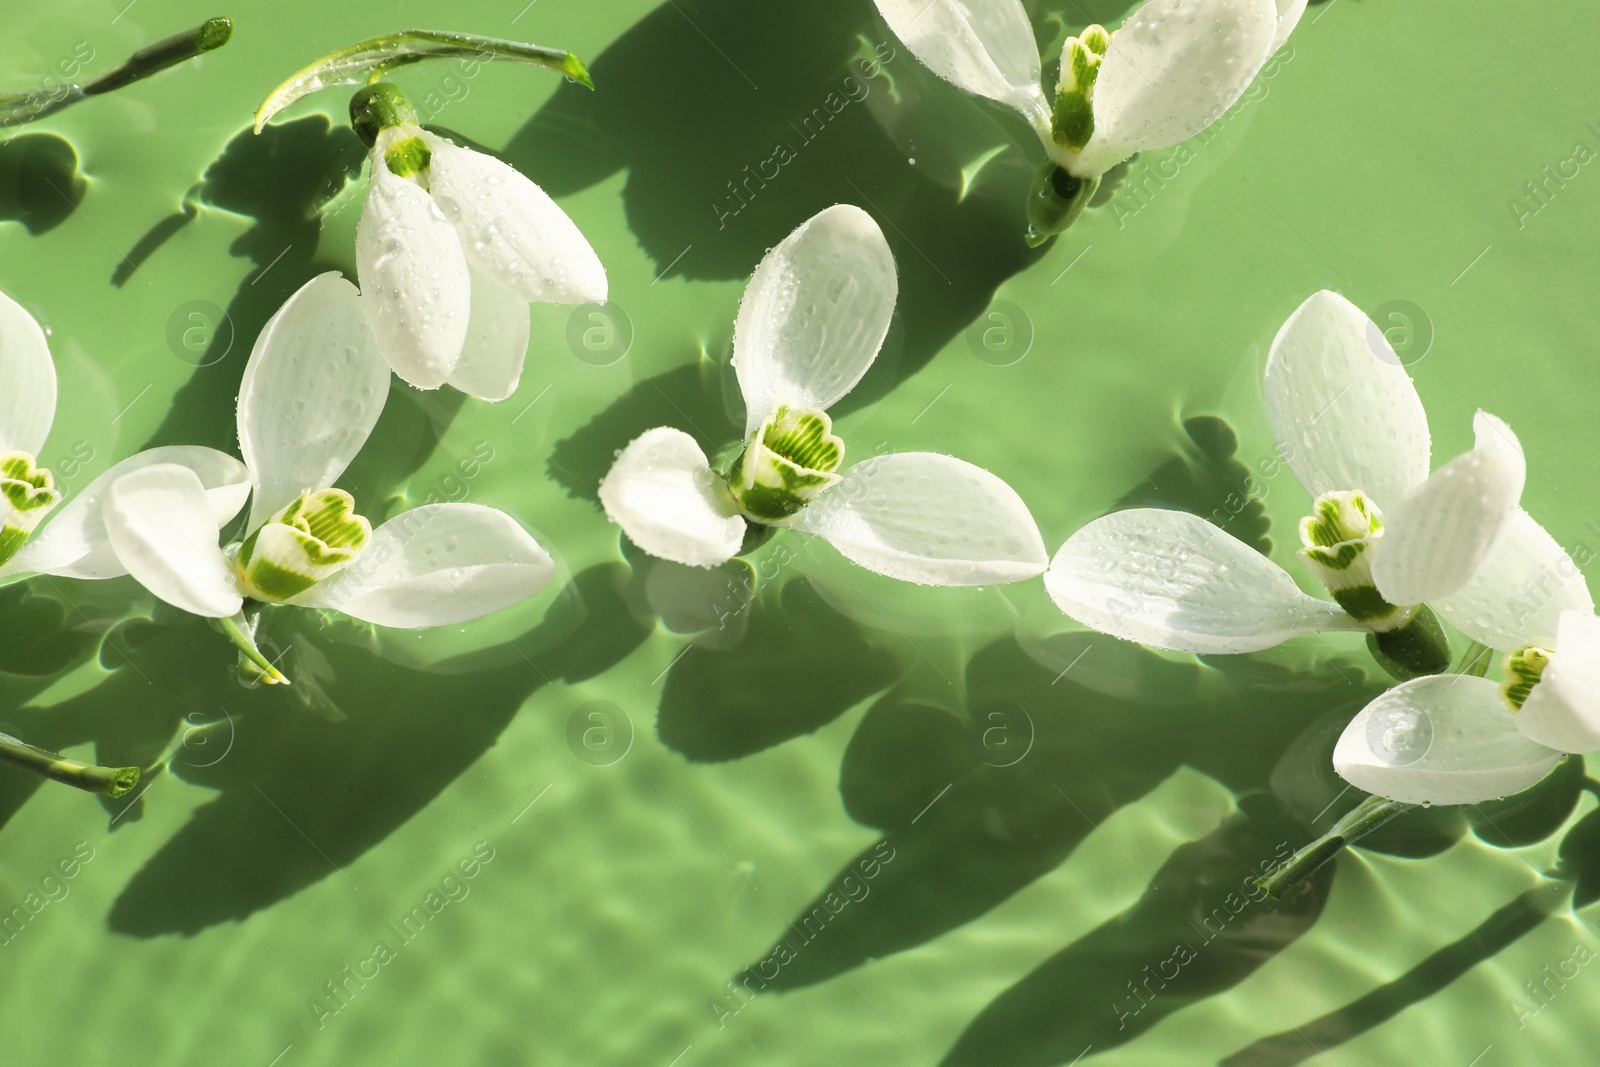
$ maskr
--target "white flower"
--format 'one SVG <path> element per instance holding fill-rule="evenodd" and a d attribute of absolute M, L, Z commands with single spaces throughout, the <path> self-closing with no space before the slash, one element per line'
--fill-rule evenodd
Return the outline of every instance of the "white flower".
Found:
<path fill-rule="evenodd" d="M 798 530 L 825 538 L 851 561 L 880 574 L 929 585 L 975 585 L 1023 580 L 1044 570 L 1045 548 L 1030 513 L 1015 492 L 999 478 L 967 462 L 930 452 L 876 456 L 841 471 L 845 444 L 834 435 L 825 409 L 847 394 L 868 370 L 885 338 L 897 297 L 894 259 L 877 224 L 858 207 L 831 207 L 806 222 L 763 258 L 746 290 L 736 324 L 733 361 L 747 409 L 746 446 L 726 477 L 715 473 L 692 436 L 667 426 L 649 430 L 625 448 L 599 488 L 605 512 L 640 547 L 655 556 L 693 566 L 712 567 L 738 554 L 749 522 Z"/>
<path fill-rule="evenodd" d="M 101 515 L 101 502 L 112 483 L 122 475 L 159 463 L 187 470 L 201 487 L 212 534 L 240 511 L 248 493 L 248 477 L 240 461 L 210 448 L 181 446 L 150 449 L 117 463 L 55 510 L 62 499 L 50 470 L 38 466 L 36 457 L 46 441 L 55 413 L 57 394 L 56 372 L 43 331 L 27 310 L 0 292 L 0 495 L 0 583 L 40 574 L 88 579 L 112 578 L 127 573 L 111 547 Z"/>
<path fill-rule="evenodd" d="M 1503 542 L 1472 582 L 1456 594 L 1433 605 L 1459 629 L 1481 645 L 1506 652 L 1504 683 L 1466 675 L 1434 679 L 1440 685 L 1403 684 L 1364 708 L 1340 738 L 1334 754 L 1335 770 L 1358 787 L 1398 800 L 1444 804 L 1475 803 L 1519 792 L 1539 781 L 1565 754 L 1600 751 L 1600 624 L 1589 589 L 1572 558 L 1535 520 L 1519 509 Z"/>
<path fill-rule="evenodd" d="M 1059 82 L 1049 95 L 1042 89 L 1039 50 L 1021 0 L 875 0 L 887 24 L 926 67 L 958 87 L 1015 108 L 1031 123 L 1052 160 L 1074 177 L 1092 180 L 1137 152 L 1172 146 L 1195 136 L 1221 116 L 1241 96 L 1270 57 L 1283 44 L 1305 10 L 1305 0 L 1147 0 L 1112 34 L 1094 25 L 1064 44 Z"/>
<path fill-rule="evenodd" d="M 538 593 L 553 572 L 552 559 L 512 518 L 495 509 L 467 503 L 432 504 L 405 512 L 374 530 L 355 513 L 350 495 L 331 488 L 364 444 L 384 407 L 389 376 L 354 287 L 333 272 L 316 277 L 295 293 L 264 327 L 245 369 L 238 407 L 238 431 L 252 502 L 243 542 L 226 550 L 219 543 L 200 481 L 191 470 L 168 464 L 152 465 L 118 478 L 104 497 L 104 522 L 117 555 L 130 573 L 158 597 L 193 614 L 227 620 L 239 616 L 246 598 L 334 610 L 378 625 L 406 628 L 441 626 L 479 617 Z"/>
<path fill-rule="evenodd" d="M 1241 653 L 1265 649 L 1302 633 L 1367 629 L 1386 653 L 1400 659 L 1386 643 L 1425 637 L 1417 627 L 1431 627 L 1437 638 L 1422 649 L 1436 656 L 1427 666 L 1409 665 L 1414 673 L 1430 673 L 1448 666 L 1448 649 L 1426 604 L 1470 634 L 1464 605 L 1475 577 L 1493 567 L 1496 551 L 1516 529 L 1526 464 L 1516 438 L 1501 420 L 1480 411 L 1475 419 L 1476 446 L 1429 474 L 1431 444 L 1426 418 L 1413 384 L 1378 328 L 1344 298 L 1325 290 L 1311 296 L 1286 322 L 1273 341 L 1265 376 L 1266 408 L 1280 454 L 1315 500 L 1314 513 L 1301 524 L 1302 557 L 1323 579 L 1338 605 L 1305 595 L 1284 570 L 1203 519 L 1176 511 L 1137 509 L 1104 516 L 1075 533 L 1054 557 L 1044 582 L 1061 610 L 1092 629 L 1158 647 L 1196 653 Z"/>
<path fill-rule="evenodd" d="M 416 113 L 392 85 L 380 83 L 363 91 L 371 120 L 365 128 L 360 118 L 363 95 L 351 104 L 358 132 L 370 137 L 370 186 L 357 233 L 358 274 L 366 313 L 385 359 L 400 377 L 417 388 L 432 389 L 448 384 L 486 401 L 510 397 L 519 382 L 529 337 L 528 304 L 535 302 L 582 304 L 607 300 L 607 281 L 603 265 L 574 223 L 547 194 L 508 164 L 445 140 L 416 126 Z"/>

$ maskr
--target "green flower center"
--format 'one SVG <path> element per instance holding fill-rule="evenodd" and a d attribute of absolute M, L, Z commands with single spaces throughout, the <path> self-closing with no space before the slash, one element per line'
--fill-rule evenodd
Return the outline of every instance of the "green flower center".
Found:
<path fill-rule="evenodd" d="M 831 433 L 831 421 L 825 411 L 779 405 L 751 437 L 749 443 L 734 462 L 728 476 L 729 490 L 742 513 L 754 521 L 766 523 L 779 522 L 799 512 L 810 501 L 841 479 L 837 472 L 844 455 L 844 441 Z"/>
<path fill-rule="evenodd" d="M 8 562 L 27 541 L 45 515 L 61 501 L 61 494 L 55 489 L 52 472 L 37 465 L 33 456 L 22 451 L 0 452 L 0 491 L 5 498 L 3 519 L 0 523 L 0 564 Z"/>
<path fill-rule="evenodd" d="M 1378 591 L 1371 576 L 1372 547 L 1383 531 L 1381 511 L 1359 491 L 1325 493 L 1314 502 L 1313 513 L 1301 520 L 1299 531 L 1303 547 L 1298 556 L 1320 577 L 1332 596 L 1349 615 L 1372 632 L 1384 632 L 1403 626 L 1411 615 L 1406 607 L 1389 604 Z"/>
<path fill-rule="evenodd" d="M 1086 28 L 1080 37 L 1069 37 L 1065 45 L 1052 118 L 1052 132 L 1055 143 L 1070 151 L 1080 151 L 1087 145 L 1094 131 L 1092 98 L 1101 63 L 1110 43 L 1110 35 L 1102 26 L 1095 24 Z"/>
<path fill-rule="evenodd" d="M 255 599 L 270 602 L 285 602 L 346 567 L 358 557 L 372 538 L 369 521 L 355 513 L 353 498 L 343 490 L 327 489 L 302 494 L 246 539 L 236 553 L 233 565 L 243 591 Z"/>
<path fill-rule="evenodd" d="M 1539 646 L 1526 646 L 1508 654 L 1502 663 L 1506 677 L 1499 688 L 1502 698 L 1509 709 L 1514 713 L 1521 710 L 1534 687 L 1538 684 L 1553 657 L 1553 651 Z"/>

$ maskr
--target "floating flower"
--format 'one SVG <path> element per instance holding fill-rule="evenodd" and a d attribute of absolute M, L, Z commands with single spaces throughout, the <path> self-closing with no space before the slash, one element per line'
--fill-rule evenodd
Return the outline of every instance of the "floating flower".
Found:
<path fill-rule="evenodd" d="M 1522 529 L 1518 504 L 1526 472 L 1520 445 L 1503 421 L 1480 411 L 1474 420 L 1476 446 L 1429 474 L 1431 445 L 1426 417 L 1414 386 L 1377 326 L 1344 298 L 1324 290 L 1307 299 L 1282 327 L 1272 344 L 1265 376 L 1266 408 L 1280 454 L 1315 500 L 1311 514 L 1300 522 L 1301 558 L 1324 583 L 1335 603 L 1306 596 L 1284 570 L 1205 520 L 1183 512 L 1140 508 L 1106 515 L 1073 534 L 1054 557 L 1044 583 L 1062 611 L 1093 629 L 1158 648 L 1209 654 L 1252 652 L 1317 631 L 1366 630 L 1375 655 L 1397 677 L 1437 673 L 1449 665 L 1449 647 L 1430 603 L 1459 627 L 1472 584 L 1510 533 Z"/>
<path fill-rule="evenodd" d="M 1039 49 L 1021 0 L 875 0 L 886 23 L 927 68 L 961 88 L 1017 109 L 1035 129 L 1048 155 L 1030 196 L 1029 215 L 1034 243 L 1066 229 L 1092 197 L 1102 174 L 1137 152 L 1174 146 L 1202 132 L 1233 105 L 1298 23 L 1307 0 L 1147 0 L 1113 33 L 1096 24 L 1064 42 L 1057 85 L 1048 96 L 1042 87 Z"/>
<path fill-rule="evenodd" d="M 547 194 L 505 162 L 455 144 L 420 128 L 416 111 L 395 85 L 381 81 L 361 89 L 351 101 L 352 126 L 370 148 L 370 187 L 357 231 L 358 274 L 367 317 L 385 359 L 400 377 L 417 388 L 432 389 L 448 384 L 483 400 L 504 400 L 518 385 L 529 339 L 528 304 L 535 302 L 578 304 L 606 301 L 607 281 L 603 265 L 574 223 Z"/>
<path fill-rule="evenodd" d="M 1519 509 L 1505 540 L 1472 582 L 1455 595 L 1434 605 L 1480 646 L 1505 651 L 1503 683 L 1467 674 L 1417 680 L 1395 687 L 1365 707 L 1342 734 L 1332 758 L 1339 774 L 1362 789 L 1402 802 L 1447 804 L 1476 803 L 1520 792 L 1544 777 L 1566 754 L 1600 751 L 1600 625 L 1589 590 L 1571 556 L 1535 521 Z"/>
<path fill-rule="evenodd" d="M 331 487 L 365 443 L 383 408 L 389 375 L 355 288 L 333 272 L 314 279 L 295 293 L 264 327 L 245 369 L 238 406 L 238 433 L 249 480 L 251 511 L 242 542 L 220 547 L 200 480 L 191 469 L 170 464 L 148 466 L 118 478 L 105 495 L 104 518 L 112 546 L 129 573 L 163 601 L 198 615 L 216 618 L 268 681 L 285 681 L 252 643 L 253 622 L 242 613 L 245 600 L 336 610 L 377 625 L 412 629 L 439 626 L 477 618 L 538 593 L 554 571 L 551 557 L 512 518 L 495 509 L 468 503 L 427 504 L 374 528 L 355 511 L 351 494 Z"/>
<path fill-rule="evenodd" d="M 736 322 L 733 362 L 746 406 L 746 444 L 725 474 L 718 474 L 689 434 L 667 426 L 649 430 L 626 447 L 600 485 L 600 499 L 608 515 L 642 549 L 661 558 L 696 567 L 714 567 L 739 553 L 750 525 L 796 529 L 824 538 L 852 561 L 879 574 L 929 585 L 973 585 L 1022 580 L 1042 572 L 1047 561 L 1041 538 L 1025 505 L 1011 488 L 989 472 L 963 461 L 931 452 L 877 456 L 844 468 L 845 443 L 834 434 L 826 409 L 854 388 L 873 362 L 886 336 L 898 292 L 893 257 L 877 224 L 858 207 L 831 207 L 806 222 L 764 257 L 747 287 Z"/>
<path fill-rule="evenodd" d="M 151 449 L 117 463 L 60 507 L 62 496 L 51 471 L 36 461 L 54 420 L 58 381 L 46 338 L 36 320 L 16 302 L 0 292 L 0 495 L 0 583 L 38 574 L 88 579 L 112 578 L 127 573 L 111 547 L 101 515 L 101 502 L 112 483 L 123 475 L 158 463 L 186 469 L 201 487 L 212 532 L 233 518 L 244 504 L 249 488 L 245 467 L 236 459 L 211 448 L 182 446 Z"/>

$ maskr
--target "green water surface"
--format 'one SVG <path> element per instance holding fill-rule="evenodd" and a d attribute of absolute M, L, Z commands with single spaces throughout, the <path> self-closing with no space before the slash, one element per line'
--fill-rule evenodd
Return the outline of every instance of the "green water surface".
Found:
<path fill-rule="evenodd" d="M 739 433 L 728 351 L 740 291 L 763 252 L 825 205 L 853 202 L 879 219 L 900 266 L 900 308 L 879 366 L 835 414 L 854 459 L 879 451 L 948 451 L 997 472 L 1026 498 L 1050 546 L 1113 507 L 1157 503 L 1208 515 L 1288 565 L 1305 493 L 1274 461 L 1258 385 L 1268 342 L 1314 289 L 1337 288 L 1389 329 L 1430 411 L 1437 459 L 1469 447 L 1471 414 L 1483 406 L 1518 430 L 1531 463 L 1524 502 L 1575 555 L 1599 542 L 1594 294 L 1600 259 L 1600 71 L 1592 55 L 1600 14 L 1500 0 L 1335 0 L 1315 5 L 1245 101 L 1196 143 L 1134 159 L 1067 236 L 1036 252 L 1021 242 L 1021 203 L 1039 148 L 1020 119 L 932 79 L 889 34 L 868 0 L 572 0 L 352 3 L 252 0 L 231 11 L 184 0 L 9 5 L 0 81 L 21 90 L 91 54 L 90 71 L 211 14 L 235 17 L 235 40 L 217 54 L 54 116 L 0 145 L 0 259 L 0 287 L 47 324 L 61 379 L 61 409 L 41 458 L 70 491 L 140 447 L 181 442 L 233 449 L 233 401 L 254 334 L 291 291 L 327 268 L 352 274 L 362 152 L 343 122 L 348 90 L 320 93 L 252 137 L 254 105 L 290 71 L 343 43 L 408 26 L 463 30 L 573 49 L 590 63 L 595 93 L 529 67 L 421 65 L 396 74 L 434 127 L 503 156 L 559 199 L 609 268 L 611 312 L 539 306 L 520 391 L 497 405 L 396 385 L 371 444 L 343 481 L 375 522 L 432 498 L 505 507 L 556 555 L 558 576 L 538 599 L 467 626 L 417 635 L 272 613 L 266 633 L 297 683 L 290 691 L 244 689 L 220 634 L 147 598 L 132 582 L 35 581 L 0 592 L 0 728 L 83 758 L 171 766 L 131 802 L 108 802 L 0 770 L 0 937 L 5 1065 L 361 1065 L 1173 1065 L 1589 1063 L 1600 1040 L 1600 938 L 1549 870 L 1564 829 L 1590 809 L 1577 759 L 1519 802 L 1407 816 L 1279 907 L 1229 899 L 1246 876 L 1312 837 L 1356 801 L 1327 765 L 1339 728 L 1383 684 L 1358 640 L 1337 636 L 1202 664 L 1074 631 L 1035 583 L 937 591 L 882 580 L 791 534 L 709 575 L 629 556 L 595 500 L 614 451 L 655 424 L 691 430 L 713 454 Z M 1086 22 L 1119 20 L 1120 2 L 1027 3 L 1048 54 Z"/>

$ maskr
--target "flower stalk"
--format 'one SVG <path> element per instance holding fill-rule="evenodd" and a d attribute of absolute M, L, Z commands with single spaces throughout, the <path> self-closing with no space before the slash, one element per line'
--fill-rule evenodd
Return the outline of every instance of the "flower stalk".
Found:
<path fill-rule="evenodd" d="M 1254 880 L 1254 884 L 1273 899 L 1280 899 L 1287 891 L 1300 883 L 1344 849 L 1417 805 L 1390 800 L 1379 796 L 1369 796 L 1335 823 L 1333 827 L 1319 839 L 1298 850 L 1284 863 L 1267 874 Z"/>
<path fill-rule="evenodd" d="M 235 616 L 218 620 L 221 629 L 240 650 L 244 657 L 259 673 L 257 679 L 267 684 L 282 684 L 286 686 L 291 683 L 259 649 L 253 637 L 253 627 L 242 611 Z"/>
<path fill-rule="evenodd" d="M 29 744 L 9 735 L 0 733 L 0 761 L 60 783 L 115 799 L 125 795 L 134 788 L 141 776 L 138 767 L 111 768 L 80 762 Z"/>

